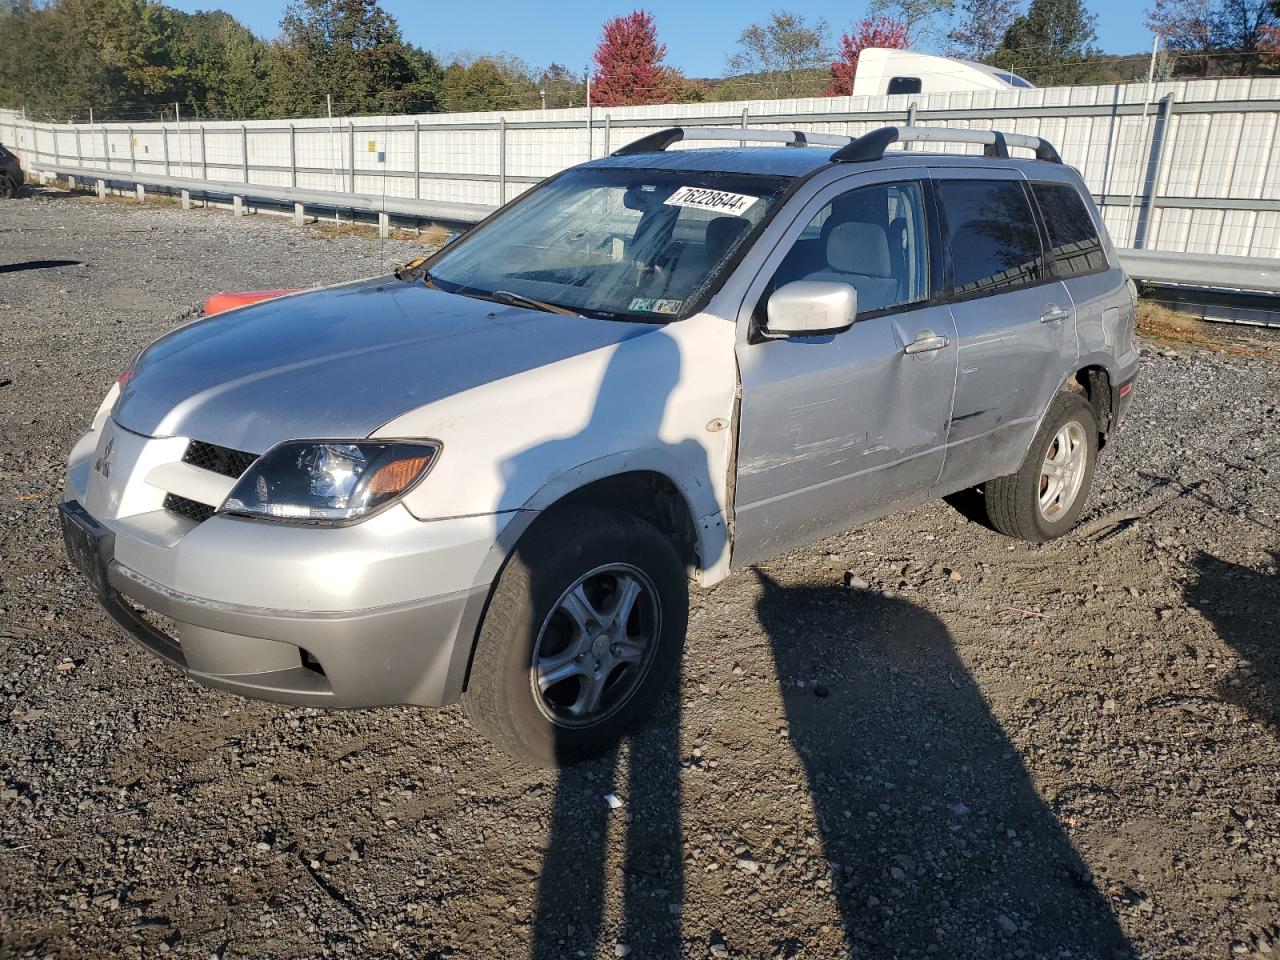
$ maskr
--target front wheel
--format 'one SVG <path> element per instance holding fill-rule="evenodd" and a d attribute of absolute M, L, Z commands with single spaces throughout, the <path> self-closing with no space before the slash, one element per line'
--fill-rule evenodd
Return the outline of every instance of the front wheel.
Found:
<path fill-rule="evenodd" d="M 1062 392 L 1055 397 L 1019 471 L 1012 475 L 991 480 L 984 485 L 984 497 L 987 516 L 994 528 L 1003 534 L 1032 542 L 1043 542 L 1063 535 L 1073 527 L 1085 505 L 1094 474 L 1098 445 L 1098 425 L 1088 400 L 1076 393 Z"/>
<path fill-rule="evenodd" d="M 478 730 L 509 753 L 544 765 L 563 766 L 605 751 L 654 708 L 681 656 L 688 615 L 688 585 L 684 567 L 670 541 L 649 523 L 626 514 L 592 507 L 542 517 L 523 539 L 501 572 L 479 634 L 463 705 Z"/>
<path fill-rule="evenodd" d="M 10 199 L 15 198 L 18 194 L 18 187 L 16 181 L 11 177 L 0 175 L 0 199 Z"/>

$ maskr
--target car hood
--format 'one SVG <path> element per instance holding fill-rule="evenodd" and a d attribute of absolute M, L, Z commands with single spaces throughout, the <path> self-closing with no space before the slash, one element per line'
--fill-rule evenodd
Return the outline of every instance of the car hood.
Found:
<path fill-rule="evenodd" d="M 397 416 L 455 393 L 655 331 L 653 325 L 564 316 L 488 302 L 384 278 L 277 299 L 202 320 L 162 337 L 140 354 L 113 410 L 118 425 L 145 436 L 185 436 L 257 454 L 288 438 L 362 438 Z"/>

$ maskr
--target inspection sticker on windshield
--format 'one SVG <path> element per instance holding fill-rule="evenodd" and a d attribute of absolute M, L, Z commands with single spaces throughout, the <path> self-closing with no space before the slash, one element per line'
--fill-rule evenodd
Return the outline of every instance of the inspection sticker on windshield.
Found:
<path fill-rule="evenodd" d="M 680 188 L 666 200 L 664 204 L 713 211 L 731 215 L 740 216 L 758 201 L 758 197 L 692 186 L 685 186 Z"/>
<path fill-rule="evenodd" d="M 647 312 L 667 314 L 678 314 L 685 301 L 682 299 L 671 299 L 644 297 L 634 297 L 631 302 L 629 308 L 631 312 Z"/>

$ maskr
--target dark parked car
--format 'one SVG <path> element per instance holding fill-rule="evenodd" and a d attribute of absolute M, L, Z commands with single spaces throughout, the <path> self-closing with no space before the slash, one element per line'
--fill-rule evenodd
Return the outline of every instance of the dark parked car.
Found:
<path fill-rule="evenodd" d="M 17 196 L 24 182 L 25 178 L 19 158 L 0 144 L 0 199 L 9 199 Z"/>

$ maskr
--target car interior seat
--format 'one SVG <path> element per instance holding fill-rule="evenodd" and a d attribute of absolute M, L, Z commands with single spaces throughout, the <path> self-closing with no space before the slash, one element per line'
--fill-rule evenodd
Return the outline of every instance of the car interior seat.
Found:
<path fill-rule="evenodd" d="M 808 275 L 803 279 L 842 282 L 854 286 L 858 292 L 858 312 L 863 313 L 884 308 L 897 301 L 898 281 L 895 277 L 887 231 L 879 224 L 860 222 L 843 222 L 834 226 L 826 237 L 826 267 Z"/>

